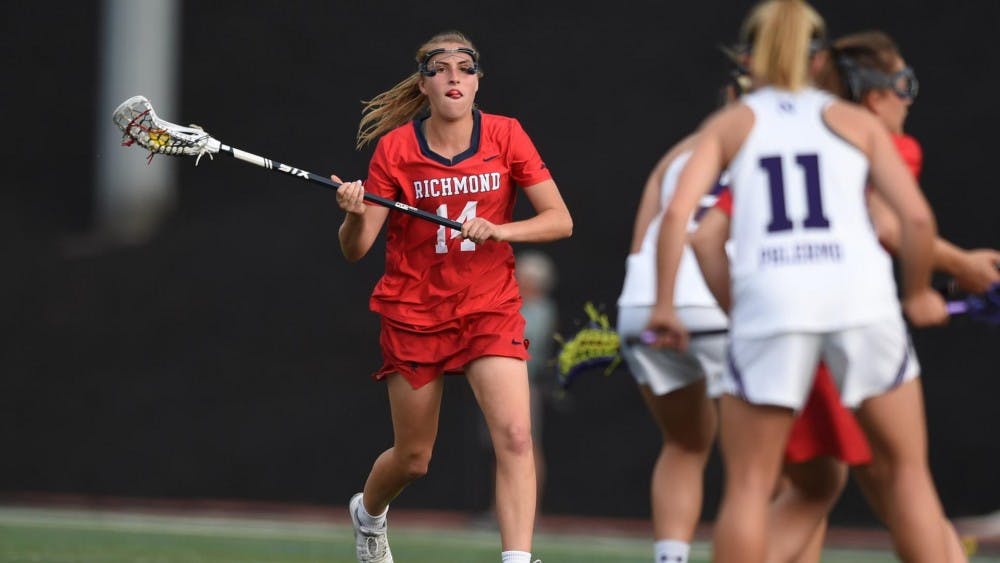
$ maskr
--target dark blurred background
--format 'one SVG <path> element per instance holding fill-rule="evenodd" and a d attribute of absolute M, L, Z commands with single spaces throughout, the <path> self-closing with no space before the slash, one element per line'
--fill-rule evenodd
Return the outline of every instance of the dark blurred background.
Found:
<path fill-rule="evenodd" d="M 93 128 L 111 128 L 112 104 L 99 97 L 105 3 L 8 2 L 3 13 L 5 186 L 0 192 L 2 343 L 0 363 L 0 493 L 31 491 L 168 498 L 230 498 L 342 505 L 361 485 L 373 459 L 392 439 L 384 388 L 367 377 L 380 363 L 377 320 L 366 300 L 383 267 L 382 242 L 358 265 L 341 259 L 336 232 L 342 217 L 331 192 L 229 160 L 178 161 L 173 206 L 144 238 L 125 242 L 103 236 L 95 208 L 97 169 L 107 155 Z M 641 185 L 657 158 L 712 110 L 726 70 L 716 45 L 734 40 L 750 2 L 459 3 L 430 0 L 421 2 L 180 2 L 177 102 L 166 120 L 200 123 L 223 142 L 316 172 L 363 178 L 371 151 L 353 149 L 361 103 L 412 72 L 415 47 L 438 31 L 457 27 L 480 47 L 485 75 L 477 101 L 485 111 L 516 116 L 533 138 L 570 205 L 577 226 L 572 239 L 544 246 L 560 268 L 557 294 L 563 333 L 571 333 L 587 299 L 603 303 L 613 315 Z M 995 132 L 1000 126 L 1000 59 L 997 54 L 1000 2 L 816 1 L 833 36 L 875 27 L 894 35 L 922 84 L 907 127 L 925 147 L 924 189 L 936 211 L 941 234 L 963 247 L 1000 246 Z M 648 481 L 659 438 L 626 371 L 580 378 L 566 397 L 547 402 L 543 437 L 550 470 L 542 508 L 548 513 L 647 517 Z M 949 516 L 975 515 L 1000 509 L 998 409 L 997 329 L 956 320 L 950 327 L 914 333 L 925 376 L 932 466 Z M 489 459 L 478 443 L 474 401 L 462 378 L 449 378 L 432 472 L 399 499 L 396 506 L 480 510 L 489 506 Z M 871 523 L 873 519 L 852 485 L 836 509 L 833 523 Z M 705 517 L 714 517 L 720 489 L 718 459 L 709 467 Z M 156 157 L 147 174 L 156 175 L 166 157 Z M 128 159 L 143 159 L 143 152 L 128 148 Z M 144 94 L 157 104 L 158 91 L 134 91 Z"/>

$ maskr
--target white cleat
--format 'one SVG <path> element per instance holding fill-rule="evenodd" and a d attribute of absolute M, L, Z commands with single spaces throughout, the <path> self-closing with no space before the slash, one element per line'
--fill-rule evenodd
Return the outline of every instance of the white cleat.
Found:
<path fill-rule="evenodd" d="M 355 539 L 357 559 L 359 563 L 394 563 L 387 539 L 387 525 L 376 528 L 364 527 L 360 522 L 357 514 L 362 498 L 362 493 L 357 493 L 351 499 L 349 505 L 349 511 L 353 525 Z"/>

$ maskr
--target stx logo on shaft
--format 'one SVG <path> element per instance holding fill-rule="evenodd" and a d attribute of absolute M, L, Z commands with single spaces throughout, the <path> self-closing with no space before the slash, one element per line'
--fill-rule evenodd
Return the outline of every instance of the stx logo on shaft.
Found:
<path fill-rule="evenodd" d="M 306 179 L 309 179 L 309 172 L 295 168 L 279 162 L 278 170 L 283 172 Z"/>

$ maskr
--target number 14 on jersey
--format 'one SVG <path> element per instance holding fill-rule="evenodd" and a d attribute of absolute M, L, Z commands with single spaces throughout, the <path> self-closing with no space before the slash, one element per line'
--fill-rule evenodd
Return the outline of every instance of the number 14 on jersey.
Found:
<path fill-rule="evenodd" d="M 461 232 L 444 226 L 440 226 L 437 231 L 435 253 L 442 254 L 449 252 L 447 244 L 448 240 L 461 236 Z M 460 215 L 454 219 L 461 224 L 468 220 L 476 217 L 477 201 L 468 201 L 465 205 Z M 476 248 L 476 244 L 470 240 L 462 239 L 460 246 L 460 251 L 474 251 Z M 437 215 L 445 218 L 449 218 L 447 204 L 441 204 L 436 211 Z M 446 232 L 450 230 L 450 236 Z"/>

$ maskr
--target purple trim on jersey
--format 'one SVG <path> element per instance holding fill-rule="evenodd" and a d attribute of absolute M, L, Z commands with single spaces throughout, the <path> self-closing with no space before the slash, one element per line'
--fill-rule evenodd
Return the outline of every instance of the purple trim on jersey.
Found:
<path fill-rule="evenodd" d="M 447 166 L 453 166 L 471 157 L 479 150 L 481 134 L 481 114 L 479 110 L 473 109 L 473 118 L 474 122 L 470 140 L 470 147 L 461 153 L 450 159 L 436 153 L 431 150 L 424 134 L 422 124 L 429 116 L 416 119 L 412 121 L 421 154 L 426 157 Z"/>
<path fill-rule="evenodd" d="M 730 370 L 736 383 L 738 393 L 741 398 L 748 402 L 751 402 L 747 395 L 742 375 L 736 366 L 733 358 L 732 343 L 731 339 L 727 346 L 727 361 Z"/>

